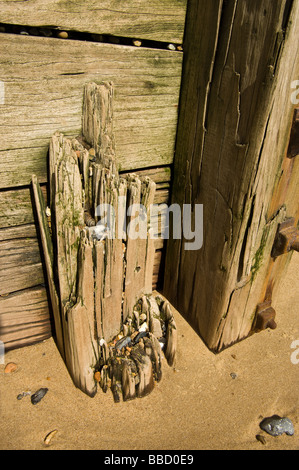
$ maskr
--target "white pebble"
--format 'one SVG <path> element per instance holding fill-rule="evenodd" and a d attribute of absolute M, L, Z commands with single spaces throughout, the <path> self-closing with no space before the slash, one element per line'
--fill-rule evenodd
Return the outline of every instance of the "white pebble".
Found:
<path fill-rule="evenodd" d="M 138 331 L 141 332 L 149 331 L 148 330 L 148 326 L 146 322 L 145 322 L 139 327 Z"/>

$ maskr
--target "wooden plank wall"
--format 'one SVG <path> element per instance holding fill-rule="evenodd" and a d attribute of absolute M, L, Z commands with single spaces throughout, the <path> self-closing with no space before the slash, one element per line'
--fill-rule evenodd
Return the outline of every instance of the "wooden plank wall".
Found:
<path fill-rule="evenodd" d="M 60 131 L 69 136 L 77 136 L 81 130 L 83 86 L 92 81 L 113 80 L 115 87 L 115 101 L 114 106 L 116 150 L 121 173 L 136 171 L 152 177 L 157 183 L 156 203 L 168 202 L 175 142 L 183 55 L 180 51 L 171 51 L 164 47 L 134 47 L 95 41 L 99 35 L 105 34 L 180 44 L 183 40 L 186 0 L 146 1 L 118 2 L 111 0 L 102 1 L 98 8 L 93 1 L 80 2 L 32 0 L 12 2 L 0 1 L 0 22 L 2 26 L 0 34 L 0 78 L 4 91 L 1 102 L 0 127 L 0 338 L 8 349 L 24 346 L 51 336 L 51 324 L 45 277 L 35 216 L 32 206 L 31 175 L 36 173 L 47 197 L 47 160 L 49 140 L 53 132 Z M 92 33 L 86 41 L 7 33 L 7 25 L 43 26 L 58 30 L 64 29 Z M 157 287 L 163 255 L 163 241 L 158 239 L 153 286 Z"/>

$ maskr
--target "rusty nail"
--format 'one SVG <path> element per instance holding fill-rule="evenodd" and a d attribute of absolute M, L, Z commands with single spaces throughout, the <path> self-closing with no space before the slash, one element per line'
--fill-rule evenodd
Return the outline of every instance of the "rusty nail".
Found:
<path fill-rule="evenodd" d="M 268 328 L 273 329 L 273 330 L 277 328 L 277 325 L 275 321 L 276 313 L 274 309 L 271 305 L 271 301 L 265 301 L 257 306 L 255 325 L 254 329 L 257 331 L 261 331 L 264 330 Z"/>
<path fill-rule="evenodd" d="M 289 252 L 292 250 L 299 251 L 299 230 L 295 226 L 295 218 L 291 218 L 279 225 L 271 253 L 271 257 L 275 258 L 281 255 Z"/>

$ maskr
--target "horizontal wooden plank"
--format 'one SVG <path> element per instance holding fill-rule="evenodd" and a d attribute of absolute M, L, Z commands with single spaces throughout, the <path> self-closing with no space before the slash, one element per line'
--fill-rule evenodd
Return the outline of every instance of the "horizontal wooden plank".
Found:
<path fill-rule="evenodd" d="M 33 209 L 32 202 L 31 187 L 4 191 L 0 191 L 0 228 L 9 227 L 13 227 L 22 225 L 35 223 L 35 219 Z M 42 189 L 46 198 L 46 185 L 42 185 Z"/>
<path fill-rule="evenodd" d="M 32 222 L 28 224 L 0 229 L 0 295 L 6 294 L 35 286 L 45 282 L 40 250 L 40 246 L 38 242 L 36 227 Z M 155 242 L 156 256 L 154 266 L 154 275 L 160 270 L 161 256 L 161 252 L 165 244 L 163 238 L 157 238 Z M 161 233 L 161 219 L 165 217 L 164 211 L 152 219 L 152 225 L 155 234 Z M 28 197 L 27 214 L 30 221 L 30 215 L 33 223 L 33 214 L 30 197 Z M 1 199 L 1 192 L 0 194 L 0 203 Z"/>
<path fill-rule="evenodd" d="M 1 295 L 13 292 L 36 286 L 45 282 L 38 241 L 37 239 L 27 238 L 29 239 L 19 239 L 4 241 L 0 242 L 0 295 Z"/>
<path fill-rule="evenodd" d="M 51 326 L 46 289 L 43 286 L 31 289 L 27 289 L 4 297 L 0 297 L 0 340 L 4 342 L 6 351 L 24 346 L 30 345 L 48 338 L 52 335 Z"/>
<path fill-rule="evenodd" d="M 149 177 L 158 185 L 159 185 L 157 189 L 162 187 L 163 183 L 168 183 L 168 185 L 171 181 L 171 167 L 169 166 L 164 166 L 166 167 L 147 168 L 146 170 L 142 169 L 135 169 L 130 172 L 120 172 L 120 176 L 125 176 L 133 172 L 139 176 L 145 176 Z"/>
<path fill-rule="evenodd" d="M 25 224 L 27 225 L 23 225 L 11 227 L 0 229 L 0 243 L 1 241 L 5 241 L 12 240 L 18 238 L 18 239 L 31 238 L 36 238 L 37 236 L 36 226 L 33 224 Z"/>
<path fill-rule="evenodd" d="M 38 26 L 52 26 L 61 29 L 66 29 L 92 33 L 146 39 L 161 41 L 181 43 L 183 38 L 186 6 L 188 0 L 141 0 L 133 0 L 120 2 L 119 0 L 102 0 L 98 2 L 91 0 L 74 0 L 70 2 L 62 0 L 55 0 L 50 2 L 46 0 L 14 0 L 10 1 L 0 0 L 1 21 L 5 23 Z"/>
<path fill-rule="evenodd" d="M 58 130 L 69 136 L 77 136 L 81 131 L 81 123 L 83 88 L 86 83 L 93 81 L 98 83 L 104 80 L 112 80 L 115 86 L 114 115 L 117 160 L 121 170 L 130 170 L 171 164 L 173 160 L 181 77 L 182 53 L 162 50 L 77 41 L 65 41 L 58 39 L 0 34 L 1 55 L 0 60 L 0 79 L 4 84 L 4 104 L 0 104 L 0 189 L 29 185 L 32 173 L 36 173 L 41 183 L 47 180 L 47 156 L 50 137 Z"/>

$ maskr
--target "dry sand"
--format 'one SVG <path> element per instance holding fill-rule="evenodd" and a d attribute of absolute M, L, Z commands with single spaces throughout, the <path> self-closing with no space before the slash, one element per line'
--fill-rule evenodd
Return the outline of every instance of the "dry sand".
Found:
<path fill-rule="evenodd" d="M 5 357 L 5 363 L 12 361 L 18 364 L 19 369 L 10 375 L 4 374 L 4 365 L 0 365 L 0 390 L 1 408 L 0 449 L 46 449 L 42 439 L 53 429 L 59 430 L 47 449 L 156 450 L 238 449 L 242 450 L 299 449 L 299 365 L 291 363 L 292 342 L 299 339 L 299 272 L 298 267 L 299 255 L 295 253 L 285 278 L 280 286 L 280 295 L 275 305 L 278 327 L 275 331 L 267 331 L 253 336 L 216 356 L 209 352 L 200 339 L 180 315 L 175 313 L 179 335 L 178 350 L 175 368 L 169 368 L 164 360 L 162 380 L 148 397 L 125 403 L 115 404 L 110 393 L 105 394 L 100 390 L 94 398 L 90 398 L 74 387 L 52 338 L 30 347 L 8 352 Z M 261 419 L 274 414 L 290 417 L 295 427 L 295 436 L 272 437 L 258 429 Z M 33 406 L 28 395 L 18 402 L 17 395 L 26 390 L 36 391 L 39 387 L 47 387 L 49 391 L 41 402 Z M 267 445 L 262 445 L 255 437 L 259 433 L 265 436 Z M 238 376 L 233 380 L 230 373 L 234 373 Z"/>

